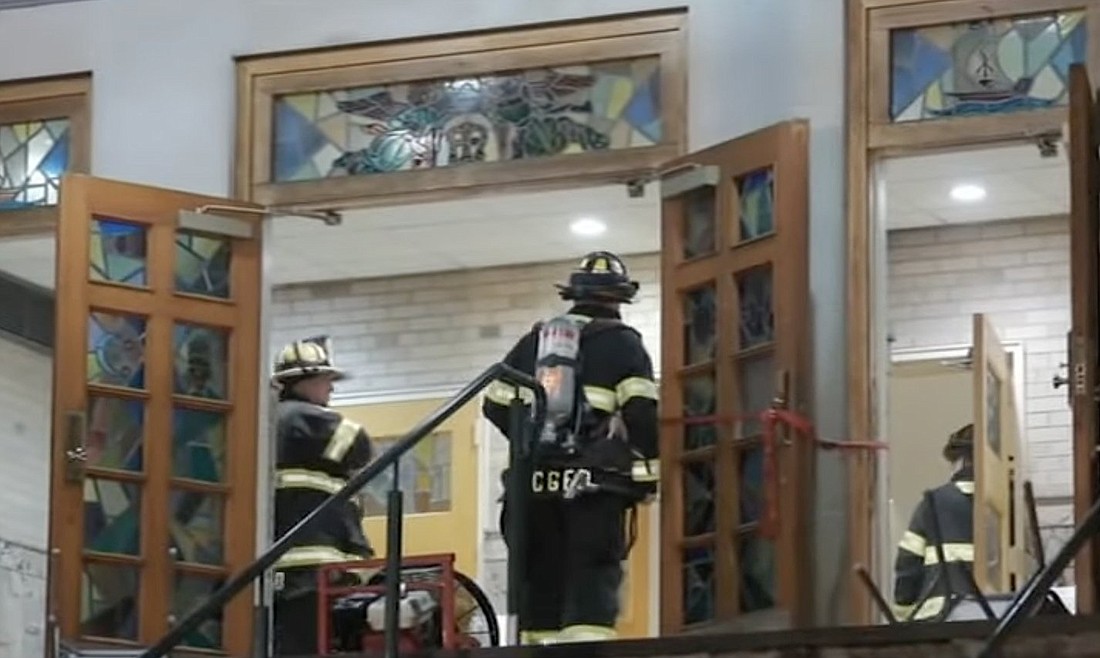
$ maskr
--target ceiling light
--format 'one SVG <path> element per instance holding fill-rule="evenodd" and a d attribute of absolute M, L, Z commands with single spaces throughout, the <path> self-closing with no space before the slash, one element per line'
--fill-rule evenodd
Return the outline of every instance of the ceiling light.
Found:
<path fill-rule="evenodd" d="M 597 236 L 603 234 L 606 230 L 606 224 L 599 220 L 588 218 L 575 220 L 570 226 L 570 230 L 578 236 L 591 237 Z"/>
<path fill-rule="evenodd" d="M 961 184 L 951 188 L 950 195 L 953 200 L 960 202 L 976 202 L 986 198 L 986 192 L 985 188 L 979 185 L 971 184 Z"/>

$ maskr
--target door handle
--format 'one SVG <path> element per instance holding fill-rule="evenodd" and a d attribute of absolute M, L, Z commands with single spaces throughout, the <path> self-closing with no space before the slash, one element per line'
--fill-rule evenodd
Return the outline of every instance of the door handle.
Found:
<path fill-rule="evenodd" d="M 81 483 L 84 479 L 87 459 L 86 440 L 86 425 L 84 411 L 72 411 L 65 414 L 65 480 L 70 483 Z"/>

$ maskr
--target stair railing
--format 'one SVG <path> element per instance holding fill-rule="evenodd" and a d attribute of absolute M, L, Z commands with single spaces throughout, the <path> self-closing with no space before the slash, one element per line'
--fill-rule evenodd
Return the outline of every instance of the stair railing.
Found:
<path fill-rule="evenodd" d="M 394 482 L 389 501 L 387 517 L 395 509 L 400 516 L 401 501 L 396 469 L 399 459 L 495 380 L 501 380 L 517 388 L 533 390 L 532 426 L 541 426 L 546 412 L 546 393 L 535 378 L 503 363 L 497 363 L 483 372 L 446 403 L 433 412 L 369 465 L 349 479 L 346 485 L 327 499 L 279 539 L 253 562 L 233 577 L 203 603 L 194 609 L 156 643 L 141 654 L 139 658 L 163 658 L 202 623 L 267 571 L 291 548 L 294 541 L 330 509 L 351 499 L 366 485 L 389 469 L 393 469 Z M 396 629 L 401 547 L 400 518 L 387 518 L 388 534 L 396 542 L 387 546 L 388 560 L 386 577 L 387 595 L 386 623 L 387 631 L 386 645 L 388 658 L 396 658 Z"/>

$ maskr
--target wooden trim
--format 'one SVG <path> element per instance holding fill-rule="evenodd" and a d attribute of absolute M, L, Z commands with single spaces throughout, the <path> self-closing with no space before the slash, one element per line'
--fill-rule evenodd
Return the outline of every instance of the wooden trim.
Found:
<path fill-rule="evenodd" d="M 482 33 L 447 35 L 406 41 L 359 45 L 319 51 L 257 56 L 237 60 L 238 128 L 234 174 L 234 195 L 266 205 L 284 208 L 334 209 L 427 202 L 472 196 L 502 189 L 530 191 L 620 182 L 649 177 L 667 160 L 678 156 L 686 149 L 686 13 L 677 11 L 615 17 Z M 662 142 L 654 146 L 472 165 L 281 183 L 270 181 L 274 98 L 282 94 L 436 78 L 619 59 L 633 59 L 648 56 L 661 58 L 661 103 L 664 128 Z"/>
<path fill-rule="evenodd" d="M 65 117 L 70 121 L 70 152 L 67 173 L 90 173 L 91 149 L 91 73 L 81 73 L 72 75 L 5 82 L 0 83 L 0 125 Z M 0 238 L 50 234 L 56 230 L 59 206 L 50 206 L 0 212 Z"/>
<path fill-rule="evenodd" d="M 1067 114 L 1066 107 L 993 116 L 945 119 L 894 124 L 887 119 L 889 56 L 886 29 L 940 23 L 981 17 L 1029 14 L 1094 6 L 1084 0 L 847 0 L 846 55 L 848 110 L 847 147 L 847 306 L 848 432 L 853 440 L 870 440 L 880 436 L 881 420 L 877 419 L 876 336 L 874 310 L 873 252 L 884 247 L 873 242 L 871 193 L 871 167 L 878 158 L 937 148 L 950 148 L 998 142 L 1028 140 L 1063 127 Z M 860 453 L 849 458 L 848 539 L 851 565 L 866 564 L 874 574 L 876 558 L 874 525 L 885 521 L 874 498 L 878 457 Z M 853 578 L 848 585 L 848 623 L 870 623 L 873 617 L 870 598 Z M 1089 38 L 1089 68 L 1100 71 L 1100 39 Z M 1100 34 L 1100 11 L 1093 11 L 1086 17 L 1088 34 Z"/>

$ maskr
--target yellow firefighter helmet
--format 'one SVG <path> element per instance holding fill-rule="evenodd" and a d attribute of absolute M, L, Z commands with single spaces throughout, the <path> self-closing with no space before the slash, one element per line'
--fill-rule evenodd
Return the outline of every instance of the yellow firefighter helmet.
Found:
<path fill-rule="evenodd" d="M 327 376 L 334 380 L 347 379 L 347 374 L 332 363 L 331 340 L 326 336 L 319 336 L 296 341 L 283 347 L 275 360 L 272 382 L 280 385 L 288 380 L 316 376 Z"/>

